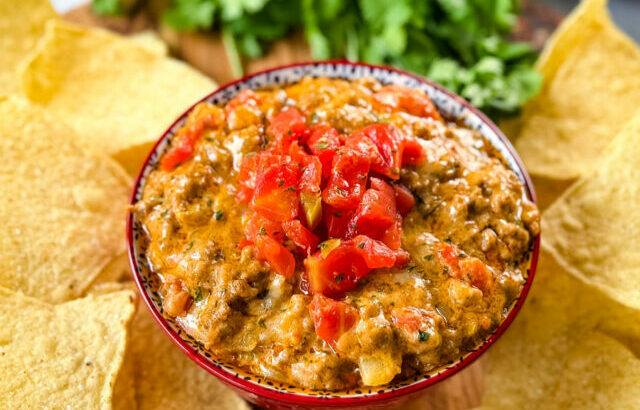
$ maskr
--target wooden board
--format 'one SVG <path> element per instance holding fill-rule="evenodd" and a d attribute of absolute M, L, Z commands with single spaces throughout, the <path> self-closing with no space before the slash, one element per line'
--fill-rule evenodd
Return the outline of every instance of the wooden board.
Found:
<path fill-rule="evenodd" d="M 220 37 L 214 34 L 200 33 L 178 33 L 165 27 L 155 27 L 153 15 L 148 14 L 153 12 L 141 11 L 132 18 L 104 18 L 92 14 L 88 5 L 72 11 L 65 16 L 67 20 L 84 25 L 105 27 L 123 34 L 129 34 L 145 30 L 157 29 L 160 35 L 169 45 L 173 55 L 184 60 L 220 84 L 226 83 L 234 79 Z M 461 410 L 475 407 L 480 404 L 484 389 L 482 368 L 484 360 L 481 358 L 460 373 L 426 390 L 420 404 L 416 404 L 410 409 L 439 410 Z M 539 49 L 562 18 L 558 15 L 532 1 L 526 1 L 523 6 L 523 14 L 525 18 L 520 19 L 513 34 L 519 40 L 530 42 Z M 301 35 L 296 35 L 292 39 L 275 42 L 265 57 L 245 63 L 245 72 L 250 73 L 281 65 L 311 60 L 310 52 Z"/>

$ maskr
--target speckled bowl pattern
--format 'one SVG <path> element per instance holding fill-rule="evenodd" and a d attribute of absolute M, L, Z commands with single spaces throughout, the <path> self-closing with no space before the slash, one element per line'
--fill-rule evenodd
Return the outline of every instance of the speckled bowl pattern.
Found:
<path fill-rule="evenodd" d="M 536 268 L 540 237 L 535 238 L 530 255 L 530 265 L 522 292 L 511 307 L 506 318 L 491 336 L 471 352 L 427 374 L 385 386 L 357 388 L 339 392 L 311 391 L 265 379 L 217 358 L 200 343 L 185 333 L 171 317 L 164 313 L 160 296 L 157 290 L 159 283 L 150 270 L 145 257 L 145 247 L 141 224 L 131 212 L 127 219 L 127 234 L 130 265 L 142 298 L 158 323 L 172 341 L 199 365 L 232 387 L 243 397 L 254 403 L 272 408 L 292 408 L 301 406 L 320 407 L 368 408 L 383 407 L 417 395 L 425 388 L 456 373 L 471 363 L 499 338 L 516 316 L 530 288 Z M 499 129 L 480 112 L 463 99 L 441 87 L 413 74 L 386 67 L 340 61 L 327 61 L 292 65 L 273 69 L 251 75 L 222 87 L 202 100 L 216 104 L 224 104 L 244 89 L 257 89 L 270 86 L 294 83 L 306 76 L 339 78 L 351 80 L 371 76 L 383 84 L 396 84 L 425 91 L 445 117 L 457 120 L 476 130 L 502 153 L 507 164 L 523 184 L 530 199 L 535 201 L 535 195 L 531 181 L 513 147 Z M 148 156 L 135 182 L 131 199 L 132 205 L 141 198 L 147 175 L 158 166 L 159 160 L 169 147 L 176 131 L 182 126 L 191 107 L 173 123 L 161 137 Z"/>

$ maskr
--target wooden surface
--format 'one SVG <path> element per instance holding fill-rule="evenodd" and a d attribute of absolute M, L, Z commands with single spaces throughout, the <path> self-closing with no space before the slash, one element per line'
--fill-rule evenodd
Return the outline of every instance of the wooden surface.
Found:
<path fill-rule="evenodd" d="M 89 7 L 85 6 L 72 11 L 65 16 L 67 20 L 84 25 L 105 27 L 123 34 L 128 34 L 151 29 L 157 30 L 160 35 L 169 46 L 173 56 L 184 60 L 220 84 L 234 80 L 219 35 L 204 33 L 178 33 L 165 27 L 158 27 L 153 23 L 156 19 L 146 11 L 140 11 L 133 17 L 128 19 L 118 18 L 105 18 L 93 15 Z M 408 406 L 411 410 L 459 410 L 472 408 L 480 404 L 484 389 L 483 378 L 483 359 L 481 358 L 458 374 L 428 389 L 420 400 Z M 540 48 L 561 19 L 559 15 L 541 6 L 532 0 L 524 3 L 523 10 L 523 17 L 519 20 L 514 33 L 515 38 L 532 43 L 536 48 Z M 307 61 L 311 59 L 309 51 L 302 37 L 298 35 L 289 40 L 276 42 L 263 58 L 245 63 L 245 71 L 249 73 L 288 63 Z"/>

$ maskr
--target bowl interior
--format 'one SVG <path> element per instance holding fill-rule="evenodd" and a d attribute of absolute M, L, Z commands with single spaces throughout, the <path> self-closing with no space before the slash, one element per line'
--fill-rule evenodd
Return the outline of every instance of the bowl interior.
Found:
<path fill-rule="evenodd" d="M 130 261 L 132 270 L 142 296 L 157 321 L 170 338 L 194 361 L 232 386 L 258 395 L 288 402 L 317 404 L 317 399 L 333 398 L 338 401 L 361 402 L 371 399 L 391 398 L 418 390 L 447 377 L 469 364 L 500 336 L 513 319 L 525 298 L 532 281 L 537 258 L 539 238 L 536 238 L 531 255 L 527 278 L 520 296 L 513 304 L 505 320 L 490 337 L 470 353 L 427 374 L 390 385 L 375 387 L 357 388 L 339 392 L 311 391 L 265 379 L 216 358 L 199 342 L 187 335 L 172 318 L 164 313 L 159 293 L 157 279 L 153 276 L 145 257 L 145 248 L 141 224 L 131 213 L 128 217 L 128 232 Z M 502 154 L 507 164 L 523 184 L 530 199 L 535 200 L 532 184 L 512 146 L 495 125 L 461 98 L 419 77 L 390 68 L 344 62 L 320 62 L 292 65 L 255 74 L 225 86 L 203 99 L 214 104 L 224 104 L 244 89 L 254 89 L 296 82 L 305 76 L 350 79 L 372 77 L 384 84 L 396 84 L 425 91 L 444 115 L 457 120 L 476 130 Z M 149 155 L 135 183 L 132 198 L 132 204 L 141 198 L 146 179 L 150 172 L 158 166 L 159 159 L 168 148 L 175 132 L 184 122 L 189 109 L 162 136 Z"/>

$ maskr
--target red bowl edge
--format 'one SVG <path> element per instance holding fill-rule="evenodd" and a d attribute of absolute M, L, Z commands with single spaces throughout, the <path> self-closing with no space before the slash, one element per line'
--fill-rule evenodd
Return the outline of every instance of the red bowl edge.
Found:
<path fill-rule="evenodd" d="M 507 329 L 519 312 L 530 290 L 535 274 L 538 262 L 540 243 L 540 233 L 534 240 L 528 276 L 519 297 L 508 315 L 492 335 L 477 349 L 468 354 L 455 365 L 430 378 L 398 389 L 360 397 L 337 397 L 323 398 L 273 390 L 252 383 L 212 365 L 198 354 L 169 327 L 161 313 L 156 310 L 137 274 L 133 236 L 133 214 L 130 210 L 127 215 L 126 233 L 128 254 L 130 269 L 141 297 L 157 323 L 174 344 L 180 348 L 190 359 L 235 390 L 246 399 L 266 403 L 320 407 L 328 407 L 382 405 L 401 400 L 457 373 L 472 363 L 486 351 Z M 324 61 L 302 62 L 279 66 L 250 74 L 221 86 L 189 107 L 168 127 L 151 149 L 134 181 L 132 192 L 130 196 L 130 205 L 134 205 L 137 190 L 145 169 L 157 147 L 174 127 L 181 120 L 192 110 L 194 106 L 210 97 L 221 89 L 243 82 L 252 77 L 282 69 L 317 64 L 340 64 L 373 68 L 391 71 L 411 77 L 436 89 L 463 105 L 481 119 L 498 137 L 516 163 L 524 179 L 526 192 L 532 202 L 536 203 L 535 189 L 531 179 L 515 149 L 509 140 L 498 127 L 481 112 L 464 99 L 441 86 L 415 74 L 392 67 L 342 60 L 322 60 Z"/>

